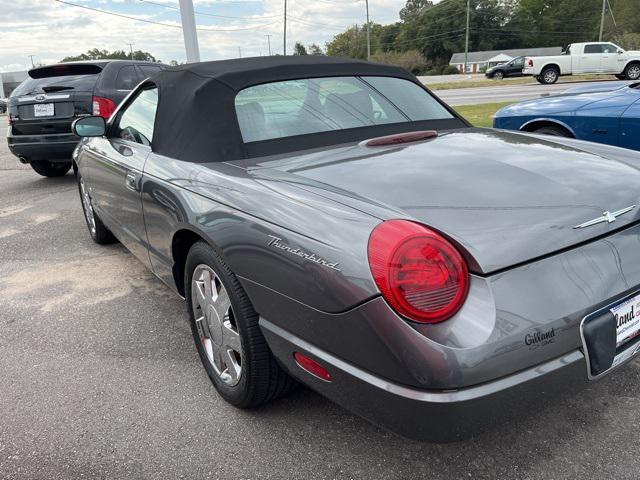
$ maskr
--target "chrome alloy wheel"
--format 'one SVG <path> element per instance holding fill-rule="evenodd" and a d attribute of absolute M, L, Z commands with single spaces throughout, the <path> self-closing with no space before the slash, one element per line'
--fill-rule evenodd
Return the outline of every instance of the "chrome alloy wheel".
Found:
<path fill-rule="evenodd" d="M 637 80 L 640 76 L 640 66 L 638 65 L 631 65 L 627 70 L 627 78 L 630 80 Z"/>
<path fill-rule="evenodd" d="M 554 83 L 557 79 L 558 74 L 555 70 L 551 69 L 548 70 L 543 73 L 543 77 L 546 83 Z"/>
<path fill-rule="evenodd" d="M 92 235 L 96 235 L 96 224 L 93 210 L 90 197 L 86 188 L 83 178 L 81 176 L 80 181 L 80 186 L 83 208 L 86 220 Z"/>
<path fill-rule="evenodd" d="M 194 316 L 200 341 L 210 365 L 223 382 L 230 386 L 235 386 L 240 380 L 242 372 L 242 351 L 241 342 L 229 296 L 219 277 L 208 265 L 200 264 L 195 269 L 192 277 L 191 290 L 191 299 Z"/>

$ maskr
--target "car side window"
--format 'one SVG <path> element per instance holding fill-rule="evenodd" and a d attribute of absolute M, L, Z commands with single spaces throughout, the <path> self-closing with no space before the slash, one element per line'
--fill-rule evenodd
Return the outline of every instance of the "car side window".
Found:
<path fill-rule="evenodd" d="M 157 87 L 153 87 L 142 90 L 124 110 L 119 116 L 115 127 L 113 136 L 143 145 L 150 146 L 152 141 L 158 100 Z"/>
<path fill-rule="evenodd" d="M 524 66 L 524 58 L 518 58 L 513 61 L 513 66 L 516 67 L 520 67 Z"/>
<path fill-rule="evenodd" d="M 602 45 L 602 52 L 607 54 L 616 53 L 618 50 L 618 48 L 612 44 L 606 44 Z"/>
<path fill-rule="evenodd" d="M 587 54 L 598 54 L 603 52 L 603 46 L 600 44 L 586 44 L 584 48 L 584 53 Z"/>
<path fill-rule="evenodd" d="M 141 70 L 145 78 L 147 78 L 157 73 L 161 70 L 161 66 L 149 65 L 138 65 L 138 66 Z"/>
<path fill-rule="evenodd" d="M 118 73 L 116 79 L 116 89 L 121 90 L 132 90 L 140 81 L 136 70 L 134 65 L 128 65 L 121 68 Z"/>

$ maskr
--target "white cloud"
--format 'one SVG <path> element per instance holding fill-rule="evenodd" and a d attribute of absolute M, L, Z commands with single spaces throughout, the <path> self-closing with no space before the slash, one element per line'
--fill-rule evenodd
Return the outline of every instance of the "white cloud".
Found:
<path fill-rule="evenodd" d="M 25 69 L 30 66 L 29 55 L 33 55 L 36 62 L 53 63 L 66 56 L 78 54 L 92 48 L 109 49 L 128 49 L 128 43 L 134 43 L 134 49 L 142 49 L 167 62 L 173 59 L 185 61 L 181 29 L 146 23 L 99 13 L 46 0 L 21 0 L 12 2 L 3 2 L 3 25 L 0 31 L 0 70 L 5 71 Z M 233 2 L 218 0 L 195 0 L 195 10 L 222 15 L 248 17 L 252 20 L 224 19 L 197 15 L 196 22 L 204 29 L 239 29 L 258 25 L 257 29 L 219 32 L 198 31 L 202 61 L 236 57 L 240 46 L 245 56 L 267 55 L 266 34 L 270 34 L 273 52 L 282 52 L 283 0 L 269 0 Z M 323 45 L 342 29 L 365 20 L 364 0 L 288 0 L 288 51 L 291 52 L 294 41 L 301 41 L 306 44 L 317 43 Z M 175 10 L 134 0 L 68 0 L 76 3 L 139 18 L 179 26 L 179 18 Z M 406 0 L 370 0 L 371 20 L 381 23 L 396 21 L 397 15 Z M 177 0 L 153 0 L 168 5 L 177 5 Z M 276 16 L 268 19 L 255 17 Z"/>

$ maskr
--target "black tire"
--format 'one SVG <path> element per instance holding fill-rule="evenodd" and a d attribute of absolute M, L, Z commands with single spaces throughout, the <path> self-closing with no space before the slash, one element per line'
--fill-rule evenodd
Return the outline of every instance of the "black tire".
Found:
<path fill-rule="evenodd" d="M 503 80 L 504 78 L 504 72 L 497 70 L 499 71 L 494 72 L 492 76 L 492 79 L 499 80 Z"/>
<path fill-rule="evenodd" d="M 71 169 L 72 165 L 71 163 L 60 163 L 45 161 L 34 161 L 30 163 L 33 170 L 40 175 L 47 177 L 60 177 L 65 175 Z"/>
<path fill-rule="evenodd" d="M 558 69 L 554 67 L 547 67 L 541 72 L 540 79 L 540 83 L 545 84 L 552 84 L 556 83 L 560 75 Z"/>
<path fill-rule="evenodd" d="M 551 126 L 544 126 L 532 131 L 532 133 L 548 135 L 561 137 L 572 138 L 572 135 L 565 129 L 561 127 Z"/>
<path fill-rule="evenodd" d="M 539 76 L 534 76 L 535 80 L 539 83 L 543 84 L 542 78 Z"/>
<path fill-rule="evenodd" d="M 100 245 L 114 243 L 116 239 L 109 229 L 105 226 L 91 205 L 91 200 L 89 194 L 86 199 L 83 190 L 83 180 L 80 174 L 78 173 L 77 177 L 79 193 L 84 216 L 90 235 L 94 242 Z M 90 214 L 88 214 L 88 209 L 90 209 Z M 93 218 L 93 226 L 91 218 Z M 87 206 L 86 202 L 89 202 Z"/>
<path fill-rule="evenodd" d="M 640 79 L 640 63 L 635 62 L 626 66 L 626 67 L 623 74 L 624 74 L 624 78 L 627 80 L 635 81 L 639 79 Z"/>
<path fill-rule="evenodd" d="M 203 241 L 199 241 L 191 247 L 186 260 L 184 284 L 192 332 L 198 353 L 206 372 L 217 391 L 227 402 L 239 408 L 255 408 L 279 397 L 290 391 L 297 384 L 279 365 L 270 350 L 258 324 L 259 317 L 239 282 L 231 270 L 213 248 Z M 240 355 L 242 368 L 236 385 L 228 385 L 214 368 L 206 353 L 196 321 L 192 297 L 193 292 L 192 283 L 197 268 L 202 265 L 208 266 L 215 274 L 228 294 L 230 299 L 234 325 L 240 337 L 241 351 Z"/>

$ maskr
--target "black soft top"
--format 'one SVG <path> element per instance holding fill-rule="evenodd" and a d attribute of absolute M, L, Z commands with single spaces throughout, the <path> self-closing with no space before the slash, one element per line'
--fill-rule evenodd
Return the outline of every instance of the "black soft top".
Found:
<path fill-rule="evenodd" d="M 449 120 L 410 122 L 319 133 L 247 143 L 243 142 L 235 111 L 235 98 L 238 92 L 250 86 L 273 82 L 309 78 L 344 76 L 388 76 L 406 79 L 424 87 L 414 76 L 401 68 L 349 59 L 320 56 L 271 56 L 197 63 L 165 68 L 148 80 L 158 87 L 159 100 L 153 138 L 153 149 L 156 153 L 185 161 L 204 162 L 226 161 L 288 152 L 350 142 L 381 135 L 423 129 L 428 122 L 430 128 L 453 128 L 467 126 L 452 111 L 454 118 Z"/>

